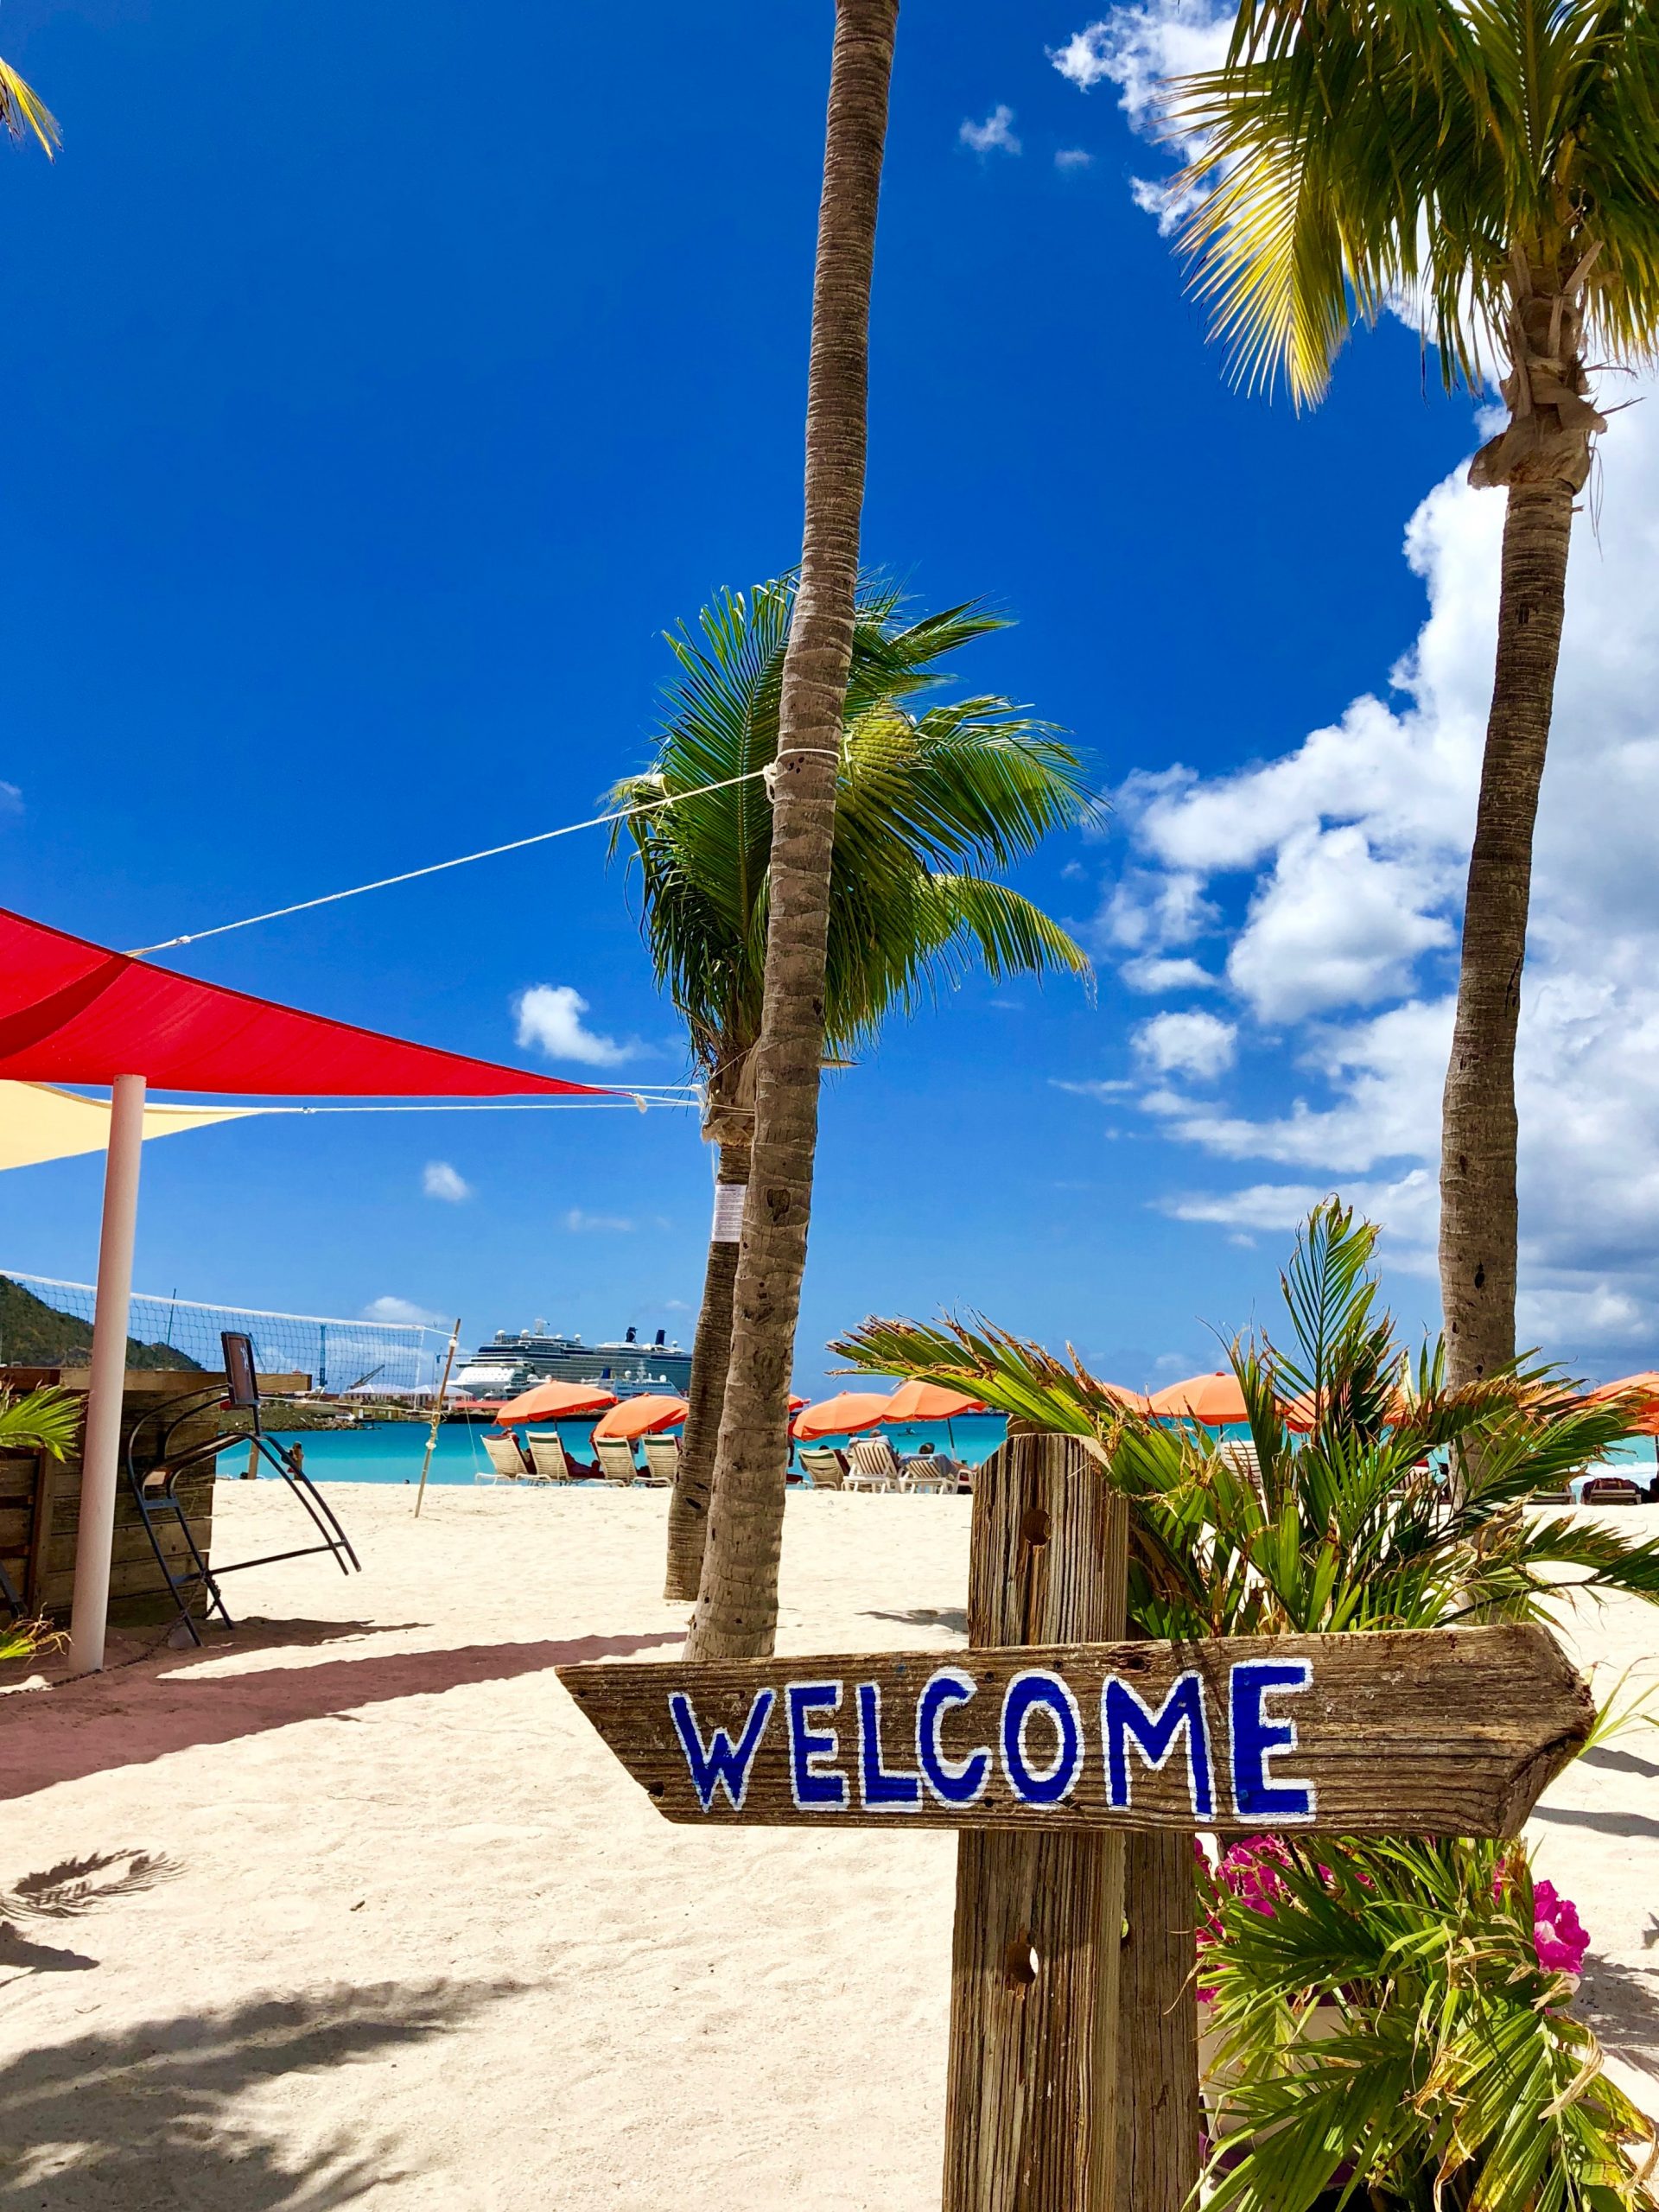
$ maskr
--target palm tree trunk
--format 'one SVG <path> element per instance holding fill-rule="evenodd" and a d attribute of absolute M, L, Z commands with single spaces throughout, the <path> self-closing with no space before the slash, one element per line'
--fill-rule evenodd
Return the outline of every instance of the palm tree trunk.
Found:
<path fill-rule="evenodd" d="M 1529 910 L 1534 831 L 1550 725 L 1562 624 L 1574 489 L 1560 477 L 1548 482 L 1510 482 L 1503 538 L 1497 660 L 1465 899 L 1456 1020 L 1443 1101 L 1440 1261 L 1450 1384 L 1456 1388 L 1491 1374 L 1514 1357 L 1518 1228 L 1516 1187 L 1517 1125 L 1514 1066 Z"/>
<path fill-rule="evenodd" d="M 869 296 L 899 0 L 837 0 L 816 264 L 807 415 L 803 557 L 782 684 L 770 864 L 770 902 L 761 1034 L 756 1051 L 755 1139 L 734 1292 L 733 1344 L 702 1584 L 686 1648 L 689 1659 L 764 1656 L 772 1649 L 787 1459 L 787 1401 L 810 1215 L 823 1033 L 823 989 L 837 762 L 853 635 L 866 455 Z"/>
<path fill-rule="evenodd" d="M 724 1141 L 719 1146 L 715 1230 L 709 1245 L 702 1299 L 695 1337 L 687 1412 L 670 1510 L 664 1598 L 672 1601 L 694 1601 L 697 1595 L 704 1553 L 709 1503 L 731 1351 L 733 1304 L 739 1245 L 724 1215 L 732 1200 L 719 1194 L 736 1192 L 738 1206 L 750 1175 L 750 1145 Z"/>

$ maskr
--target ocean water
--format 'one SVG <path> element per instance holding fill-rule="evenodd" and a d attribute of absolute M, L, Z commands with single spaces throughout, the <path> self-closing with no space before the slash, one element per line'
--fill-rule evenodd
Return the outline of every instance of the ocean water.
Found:
<path fill-rule="evenodd" d="M 418 1483 L 428 1433 L 425 1425 L 390 1421 L 343 1430 L 275 1432 L 285 1444 L 302 1444 L 306 1472 L 316 1482 Z M 915 1452 L 925 1440 L 971 1465 L 978 1465 L 1002 1443 L 1006 1424 L 1000 1414 L 963 1415 L 951 1423 L 915 1423 L 886 1430 L 901 1458 Z M 480 1424 L 446 1423 L 440 1427 L 429 1483 L 466 1485 L 491 1472 Z M 577 1460 L 592 1460 L 592 1420 L 554 1423 L 569 1453 Z M 240 1471 L 241 1453 L 226 1453 L 222 1466 L 226 1476 Z"/>
<path fill-rule="evenodd" d="M 391 1422 L 346 1430 L 284 1433 L 281 1440 L 303 1445 L 306 1470 L 315 1482 L 417 1483 L 428 1433 L 424 1425 Z M 925 1441 L 974 1466 L 982 1464 L 1003 1441 L 1007 1425 L 999 1414 L 962 1415 L 951 1423 L 917 1423 L 886 1429 L 900 1458 L 915 1453 Z M 467 1485 L 490 1471 L 480 1425 L 448 1423 L 440 1428 L 429 1482 Z M 1610 1471 L 1630 1473 L 1643 1484 L 1656 1472 L 1654 1440 L 1641 1436 L 1613 1446 L 1605 1457 Z M 592 1460 L 590 1419 L 555 1423 L 568 1452 L 578 1460 Z M 239 1471 L 240 1453 L 226 1454 L 224 1472 Z M 846 1438 L 824 1440 L 844 1445 Z"/>

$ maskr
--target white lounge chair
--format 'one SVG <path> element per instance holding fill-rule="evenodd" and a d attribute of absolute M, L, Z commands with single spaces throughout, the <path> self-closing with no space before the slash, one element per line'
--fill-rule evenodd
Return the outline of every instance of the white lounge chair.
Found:
<path fill-rule="evenodd" d="M 938 1464 L 934 1454 L 915 1455 L 902 1465 L 899 1487 L 911 1493 L 956 1494 L 957 1480 L 954 1467 L 949 1469 Z"/>
<path fill-rule="evenodd" d="M 525 1438 L 536 1480 L 553 1484 L 568 1484 L 575 1478 L 562 1440 L 556 1432 L 527 1432 Z"/>
<path fill-rule="evenodd" d="M 843 1486 L 849 1491 L 891 1491 L 898 1490 L 902 1470 L 889 1440 L 884 1435 L 855 1439 L 849 1445 L 850 1466 Z"/>
<path fill-rule="evenodd" d="M 803 1446 L 799 1453 L 802 1467 L 813 1488 L 840 1491 L 845 1485 L 848 1473 L 847 1464 L 842 1453 L 834 1447 L 823 1446 Z"/>
<path fill-rule="evenodd" d="M 475 1479 L 518 1482 L 525 1479 L 528 1471 L 516 1439 L 510 1435 L 497 1436 L 486 1434 L 483 1441 L 491 1471 L 486 1475 L 480 1471 L 475 1474 Z"/>
<path fill-rule="evenodd" d="M 618 1439 L 603 1439 L 594 1436 L 593 1444 L 601 1474 L 607 1484 L 620 1487 L 633 1485 L 638 1473 L 631 1443 Z"/>
<path fill-rule="evenodd" d="M 673 1436 L 648 1436 L 642 1440 L 646 1466 L 643 1479 L 647 1486 L 671 1488 L 676 1479 L 680 1459 L 680 1441 Z"/>

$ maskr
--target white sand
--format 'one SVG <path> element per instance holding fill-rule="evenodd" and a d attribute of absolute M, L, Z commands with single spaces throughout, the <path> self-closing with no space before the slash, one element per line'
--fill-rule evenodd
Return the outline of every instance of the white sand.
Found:
<path fill-rule="evenodd" d="M 659 1599 L 665 1495 L 436 1490 L 417 1524 L 405 1489 L 331 1486 L 367 1567 L 348 1582 L 319 1559 L 250 1573 L 227 1586 L 245 1625 L 230 1649 L 151 1654 L 96 1679 L 0 1700 L 0 1891 L 61 1861 L 131 1850 L 166 1855 L 169 1878 L 57 1921 L 14 1916 L 0 1938 L 0 2212 L 249 2212 L 354 2204 L 466 2212 L 774 2212 L 931 2211 L 938 2202 L 954 1841 L 947 1836 L 696 1832 L 663 1823 L 591 1734 L 549 1670 L 569 1657 L 671 1651 L 684 1611 Z M 1619 2077 L 1653 2106 L 1659 2085 L 1659 1736 L 1644 1730 L 1564 1778 L 1543 1808 L 1544 1866 L 1580 1904 L 1596 1948 L 1583 2000 L 1619 2054 Z M 962 1640 L 967 1501 L 803 1495 L 788 1509 L 782 1649 L 948 1648 Z M 295 1541 L 296 1508 L 274 1484 L 220 1484 L 219 1549 L 227 1558 Z M 1659 1618 L 1624 1603 L 1583 1623 L 1580 1655 L 1619 1664 L 1655 1649 Z"/>

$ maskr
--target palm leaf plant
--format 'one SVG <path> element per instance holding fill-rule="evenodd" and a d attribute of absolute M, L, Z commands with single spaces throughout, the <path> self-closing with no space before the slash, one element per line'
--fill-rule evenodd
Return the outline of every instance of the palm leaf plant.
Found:
<path fill-rule="evenodd" d="M 0 1389 L 0 1452 L 43 1452 L 60 1459 L 77 1433 L 82 1413 L 82 1401 L 49 1385 L 16 1396 Z M 0 1623 L 0 1662 L 33 1656 L 52 1641 L 54 1633 L 44 1621 L 17 1620 Z"/>
<path fill-rule="evenodd" d="M 995 875 L 1091 806 L 1080 760 L 1052 728 L 999 696 L 937 699 L 954 654 L 1003 621 L 974 603 L 913 617 L 894 584 L 868 579 L 859 589 L 838 763 L 823 1010 L 824 1045 L 835 1057 L 868 1046 L 889 1011 L 910 1010 L 976 963 L 995 979 L 1014 972 L 1089 974 L 1086 956 L 1060 925 Z M 706 1088 L 705 1135 L 718 1145 L 717 1183 L 728 1196 L 717 1212 L 695 1345 L 689 1410 L 670 1522 L 667 1595 L 696 1598 L 730 1351 L 737 1222 L 752 1156 L 754 1054 L 760 1031 L 773 817 L 759 771 L 770 768 L 778 752 L 782 673 L 797 594 L 788 578 L 721 596 L 669 641 L 678 667 L 652 771 L 617 785 L 613 803 L 625 809 L 695 791 L 677 804 L 631 814 L 620 828 L 639 870 L 642 927 L 658 977 L 686 1023 L 693 1061 Z"/>
<path fill-rule="evenodd" d="M 1129 1503 L 1129 1618 L 1135 1633 L 1174 1638 L 1419 1629 L 1497 1620 L 1554 1620 L 1563 1605 L 1620 1591 L 1659 1603 L 1659 1541 L 1637 1541 L 1586 1516 L 1528 1510 L 1528 1500 L 1598 1458 L 1630 1427 L 1630 1406 L 1590 1400 L 1552 1370 L 1532 1364 L 1452 1387 L 1438 1343 L 1407 1358 L 1371 1273 L 1377 1231 L 1334 1199 L 1313 1211 L 1281 1280 L 1287 1332 L 1235 1341 L 1230 1357 L 1249 1414 L 1249 1452 L 1196 1425 L 1160 1423 L 1071 1355 L 1063 1359 L 986 1321 L 868 1321 L 834 1347 L 858 1372 L 917 1376 L 967 1391 L 1020 1427 L 1089 1438 Z M 1240 2212 L 1303 2212 L 1329 2187 L 1376 2183 L 1376 2204 L 1544 2212 L 1642 2202 L 1619 2147 L 1630 2110 L 1600 2079 L 1593 2037 L 1561 2009 L 1565 1991 L 1551 1989 L 1543 2013 L 1522 2013 L 1546 1990 L 1535 1956 L 1521 1981 L 1509 1935 L 1481 1920 L 1482 1846 L 1361 1846 L 1335 1840 L 1319 1856 L 1341 1859 L 1333 1890 L 1312 1859 L 1289 1853 L 1286 1879 L 1308 1917 L 1273 1935 L 1245 1904 L 1221 1906 L 1224 1939 L 1205 1959 L 1243 2087 L 1228 2096 L 1243 2135 L 1217 2147 L 1211 2178 Z M 1355 1988 L 1337 2046 L 1310 2059 L 1299 2030 L 1314 1993 Z M 1295 1965 L 1262 1980 L 1273 1942 L 1301 1944 Z M 1516 2161 L 1535 2151 L 1538 2169 L 1509 2194 Z M 1510 1847 L 1511 1879 L 1529 1882 L 1520 1847 Z M 1510 2055 L 1495 2072 L 1487 2044 L 1496 2036 Z M 1451 1455 L 1462 1456 L 1465 1480 L 1447 1479 Z M 1383 1935 L 1402 1948 L 1377 1965 Z M 1497 2107 L 1513 2093 L 1515 2124 Z M 1217 1910 L 1207 1883 L 1198 1909 Z"/>
<path fill-rule="evenodd" d="M 1405 297 L 1419 313 L 1448 386 L 1497 371 L 1508 421 L 1475 457 L 1469 480 L 1507 493 L 1494 679 L 1465 905 L 1460 974 L 1442 1124 L 1440 1264 L 1450 1378 L 1459 1383 L 1497 1372 L 1514 1357 L 1517 1229 L 1514 1066 L 1535 818 L 1553 707 L 1573 518 L 1604 419 L 1590 392 L 1593 370 L 1651 361 L 1659 334 L 1659 15 L 1625 0 L 1242 0 L 1224 67 L 1173 81 L 1168 107 L 1182 131 L 1201 133 L 1205 151 L 1177 187 L 1195 200 L 1181 238 L 1239 381 L 1259 387 L 1283 379 L 1298 404 L 1319 401 L 1348 331 Z"/>

